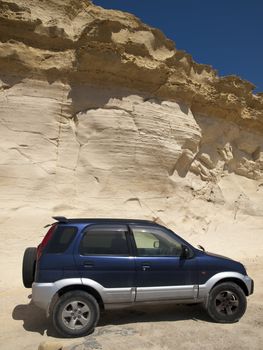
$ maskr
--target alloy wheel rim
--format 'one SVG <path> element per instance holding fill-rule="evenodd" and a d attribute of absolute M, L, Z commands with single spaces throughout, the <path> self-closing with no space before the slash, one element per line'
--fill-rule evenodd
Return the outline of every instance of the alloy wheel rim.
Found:
<path fill-rule="evenodd" d="M 226 291 L 222 291 L 216 296 L 215 301 L 215 306 L 218 313 L 229 316 L 233 315 L 238 310 L 239 304 L 239 299 L 237 295 L 233 291 L 225 290 Z"/>
<path fill-rule="evenodd" d="M 62 312 L 62 320 L 65 326 L 70 329 L 75 330 L 79 330 L 85 328 L 88 324 L 90 320 L 91 314 L 90 307 L 85 302 L 76 300 L 69 303 L 65 306 Z"/>

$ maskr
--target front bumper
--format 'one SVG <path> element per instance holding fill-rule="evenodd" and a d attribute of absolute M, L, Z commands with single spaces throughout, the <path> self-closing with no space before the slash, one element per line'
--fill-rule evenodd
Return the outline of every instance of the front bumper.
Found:
<path fill-rule="evenodd" d="M 243 280 L 246 285 L 248 291 L 248 295 L 249 295 L 253 294 L 254 290 L 254 283 L 253 279 L 252 279 L 248 276 L 244 276 Z"/>
<path fill-rule="evenodd" d="M 254 281 L 255 280 L 251 279 L 251 290 L 250 294 L 253 294 L 254 292 Z"/>

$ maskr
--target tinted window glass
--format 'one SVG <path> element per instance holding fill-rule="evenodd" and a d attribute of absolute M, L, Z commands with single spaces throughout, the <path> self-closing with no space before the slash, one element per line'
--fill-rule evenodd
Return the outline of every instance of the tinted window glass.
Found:
<path fill-rule="evenodd" d="M 138 256 L 180 256 L 182 248 L 181 243 L 176 240 L 176 237 L 173 237 L 167 233 L 159 229 L 140 227 L 136 227 L 138 228 L 133 228 L 133 232 L 136 245 L 137 249 Z"/>
<path fill-rule="evenodd" d="M 51 239 L 48 244 L 46 249 L 46 253 L 61 253 L 65 252 L 67 248 L 68 248 L 75 237 L 77 232 L 77 228 L 76 227 L 62 226 L 58 225 L 58 226 L 53 234 Z"/>
<path fill-rule="evenodd" d="M 128 256 L 128 246 L 125 231 L 123 228 L 110 228 L 100 226 L 102 227 L 96 227 L 90 228 L 85 232 L 80 244 L 80 255 L 121 255 Z"/>

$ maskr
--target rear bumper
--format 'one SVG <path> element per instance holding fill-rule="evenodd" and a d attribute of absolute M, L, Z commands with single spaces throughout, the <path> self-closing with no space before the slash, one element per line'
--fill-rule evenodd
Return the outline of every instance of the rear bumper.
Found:
<path fill-rule="evenodd" d="M 50 304 L 51 304 L 52 300 L 58 291 L 68 286 L 75 286 L 82 285 L 82 282 L 80 278 L 74 278 L 72 279 L 65 279 L 59 280 L 53 283 L 33 283 L 32 288 L 32 300 L 35 305 L 42 309 L 46 310 L 48 314 Z"/>
<path fill-rule="evenodd" d="M 54 283 L 33 283 L 32 288 L 32 300 L 35 305 L 42 309 L 47 310 L 52 299 L 57 290 L 56 289 L 54 285 Z"/>

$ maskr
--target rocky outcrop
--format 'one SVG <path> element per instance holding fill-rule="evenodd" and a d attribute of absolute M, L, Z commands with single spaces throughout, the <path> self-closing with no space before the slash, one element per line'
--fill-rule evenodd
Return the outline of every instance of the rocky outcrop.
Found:
<path fill-rule="evenodd" d="M 0 98 L 1 146 L 0 177 L 2 210 L 7 219 L 17 210 L 24 217 L 26 210 L 32 216 L 32 209 L 50 213 L 56 212 L 78 216 L 82 213 L 87 216 L 139 216 L 156 218 L 189 232 L 209 232 L 216 212 L 211 205 L 224 209 L 231 220 L 237 220 L 241 214 L 254 216 L 254 222 L 263 214 L 261 210 L 263 162 L 263 94 L 253 94 L 254 85 L 235 76 L 219 78 L 212 67 L 194 62 L 190 55 L 176 49 L 174 44 L 157 29 L 148 27 L 133 15 L 94 6 L 90 1 L 72 0 L 19 0 L 13 1 L 0 1 Z"/>
<path fill-rule="evenodd" d="M 261 95 L 253 95 L 254 85 L 235 76 L 219 78 L 212 67 L 195 63 L 190 56 L 184 52 L 176 50 L 172 41 L 167 39 L 159 30 L 146 26 L 133 16 L 123 12 L 106 10 L 95 6 L 89 1 L 70 0 L 64 1 L 43 0 L 43 1 L 19 0 L 15 2 L 9 1 L 0 1 L 0 38 L 1 42 L 0 53 L 0 61 L 2 74 L 8 72 L 17 76 L 43 79 L 52 82 L 58 80 L 71 84 L 92 83 L 129 88 L 144 92 L 149 97 L 158 97 L 162 99 L 180 101 L 186 104 L 195 113 L 217 116 L 257 130 L 263 130 L 263 99 Z"/>

